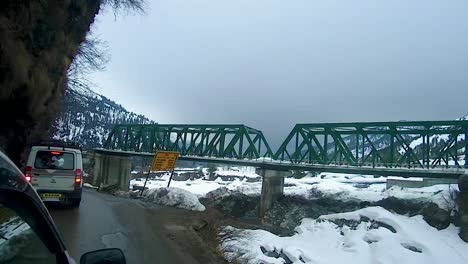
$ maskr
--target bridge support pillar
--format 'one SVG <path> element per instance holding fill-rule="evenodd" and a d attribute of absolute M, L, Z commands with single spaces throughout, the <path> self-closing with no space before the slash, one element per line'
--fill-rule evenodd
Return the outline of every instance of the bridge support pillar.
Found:
<path fill-rule="evenodd" d="M 89 173 L 92 178 L 92 184 L 96 186 L 100 186 L 117 185 L 120 190 L 128 191 L 129 189 L 131 166 L 131 160 L 129 156 L 120 155 L 112 153 L 113 154 L 101 153 L 97 152 L 93 152 L 88 156 L 91 164 Z"/>
<path fill-rule="evenodd" d="M 459 192 L 458 202 L 459 212 L 460 220 L 459 218 L 460 230 L 460 237 L 466 242 L 468 242 L 468 175 L 462 175 L 459 179 L 458 185 L 460 193 Z"/>
<path fill-rule="evenodd" d="M 262 176 L 262 188 L 260 205 L 259 210 L 259 216 L 262 220 L 267 210 L 269 210 L 275 201 L 283 195 L 284 185 L 284 179 L 286 172 L 282 171 L 273 170 L 267 169 L 259 168 L 255 171 L 258 175 Z"/>

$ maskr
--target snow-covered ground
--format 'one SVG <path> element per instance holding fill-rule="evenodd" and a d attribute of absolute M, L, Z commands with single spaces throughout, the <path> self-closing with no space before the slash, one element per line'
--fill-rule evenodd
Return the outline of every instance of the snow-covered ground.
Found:
<path fill-rule="evenodd" d="M 261 176 L 255 173 L 255 168 L 253 167 L 248 167 L 244 166 L 236 167 L 224 166 L 226 167 L 218 167 L 215 173 L 216 175 L 221 176 L 232 176 L 237 177 L 256 178 L 261 178 Z"/>
<path fill-rule="evenodd" d="M 263 230 L 239 230 L 229 227 L 224 231 L 239 231 L 229 238 L 225 240 L 221 246 L 225 251 L 225 255 L 228 260 L 235 260 L 241 263 L 285 263 L 287 259 L 293 263 L 312 263 L 323 264 L 346 263 L 373 264 L 378 263 L 385 264 L 396 263 L 403 264 L 468 263 L 468 245 L 458 237 L 458 228 L 452 225 L 445 229 L 440 231 L 428 225 L 420 216 L 410 217 L 394 214 L 380 207 L 369 207 L 354 212 L 326 215 L 322 216 L 318 219 L 303 219 L 302 224 L 296 228 L 297 235 L 289 237 L 279 237 Z M 353 224 L 349 221 L 344 224 L 339 219 L 352 220 Z"/>
<path fill-rule="evenodd" d="M 373 176 L 359 175 L 350 175 L 325 173 L 317 177 L 305 177 L 301 179 L 285 178 L 285 184 L 290 185 L 285 188 L 285 195 L 299 195 L 309 199 L 313 193 L 311 190 L 317 191 L 325 195 L 330 195 L 337 199 L 345 200 L 352 199 L 373 202 L 381 200 L 390 197 L 395 197 L 401 199 L 407 199 L 432 202 L 436 203 L 440 208 L 449 209 L 453 207 L 453 202 L 451 199 L 451 192 L 458 191 L 458 186 L 455 184 L 443 184 L 419 188 L 403 188 L 396 185 L 386 190 L 386 182 L 388 178 L 402 179 L 398 177 L 384 177 L 374 178 Z M 417 178 L 405 180 L 421 180 Z"/>
<path fill-rule="evenodd" d="M 318 219 L 303 219 L 301 225 L 295 228 L 297 233 L 290 237 L 280 237 L 264 230 L 243 230 L 227 227 L 223 231 L 229 231 L 230 235 L 222 244 L 226 259 L 242 263 L 311 263 L 323 264 L 334 263 L 357 263 L 361 264 L 414 263 L 468 263 L 468 245 L 458 237 L 459 229 L 452 225 L 440 231 L 428 225 L 421 216 L 409 217 L 392 213 L 380 207 L 370 207 L 352 212 L 320 216 Z M 421 188 L 403 188 L 396 186 L 386 189 L 387 179 L 399 177 L 382 177 L 329 173 L 323 173 L 315 177 L 308 175 L 300 179 L 285 178 L 285 195 L 298 195 L 312 200 L 319 195 L 329 196 L 339 200 L 377 201 L 390 197 L 431 202 L 438 204 L 440 208 L 453 209 L 454 205 L 450 193 L 459 189 L 456 185 L 444 184 Z M 253 182 L 249 180 L 258 176 L 252 171 L 250 177 L 245 175 L 246 171 L 242 172 L 243 176 L 237 177 L 233 181 L 231 176 L 240 176 L 240 170 L 219 169 L 218 178 L 213 181 L 206 180 L 207 178 L 183 181 L 171 181 L 171 189 L 184 190 L 194 194 L 193 200 L 198 202 L 197 196 L 202 198 L 209 192 L 222 187 L 249 195 L 260 195 L 262 182 Z M 169 173 L 148 181 L 147 187 L 165 189 L 169 178 Z M 142 186 L 145 179 L 133 179 L 131 185 Z M 153 199 L 157 200 L 157 194 L 151 190 Z M 422 179 L 410 178 L 409 180 L 417 181 Z"/>
<path fill-rule="evenodd" d="M 386 190 L 386 182 L 389 177 L 384 177 L 374 178 L 373 176 L 327 173 L 323 173 L 317 177 L 307 176 L 301 179 L 285 178 L 285 186 L 284 191 L 286 195 L 298 195 L 307 198 L 311 198 L 311 194 L 319 192 L 325 195 L 331 195 L 337 199 L 345 200 L 348 199 L 356 199 L 366 201 L 377 201 L 391 196 L 403 199 L 409 199 L 425 201 L 431 201 L 437 204 L 442 208 L 451 208 L 453 205 L 450 200 L 450 192 L 458 189 L 457 185 L 444 184 L 421 188 L 403 188 L 396 186 Z M 242 180 L 238 179 L 231 181 L 224 181 L 222 177 L 218 177 L 215 181 L 210 181 L 202 179 L 198 179 L 185 181 L 172 181 L 170 186 L 183 189 L 195 194 L 200 197 L 204 196 L 209 192 L 221 187 L 225 187 L 232 191 L 238 191 L 248 195 L 259 195 L 261 191 L 262 182 L 248 182 L 247 177 Z M 155 188 L 166 187 L 169 178 L 169 174 L 165 174 L 160 178 L 150 179 L 146 186 L 150 189 Z M 145 178 L 131 180 L 130 186 L 143 186 Z M 223 170 L 224 175 L 231 175 L 225 170 Z M 236 170 L 231 173 L 238 173 Z"/>

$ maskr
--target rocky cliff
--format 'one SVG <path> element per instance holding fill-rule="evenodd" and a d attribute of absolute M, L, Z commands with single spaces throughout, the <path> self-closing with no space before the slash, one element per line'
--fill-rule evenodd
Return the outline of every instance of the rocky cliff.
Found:
<path fill-rule="evenodd" d="M 6 0 L 0 2 L 0 119 L 2 123 L 0 127 L 0 148 L 5 151 L 18 165 L 23 159 L 29 142 L 42 138 L 47 135 L 52 122 L 55 118 L 56 111 L 60 97 L 66 92 L 66 71 L 74 57 L 80 44 L 84 39 L 99 10 L 101 1 L 97 0 L 45 0 L 39 1 L 17 0 Z"/>

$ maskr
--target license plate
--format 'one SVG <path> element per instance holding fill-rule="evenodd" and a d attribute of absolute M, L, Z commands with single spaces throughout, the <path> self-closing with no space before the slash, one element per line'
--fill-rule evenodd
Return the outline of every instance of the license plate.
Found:
<path fill-rule="evenodd" d="M 62 196 L 61 194 L 57 193 L 46 193 L 42 194 L 42 199 L 45 201 L 59 201 Z"/>

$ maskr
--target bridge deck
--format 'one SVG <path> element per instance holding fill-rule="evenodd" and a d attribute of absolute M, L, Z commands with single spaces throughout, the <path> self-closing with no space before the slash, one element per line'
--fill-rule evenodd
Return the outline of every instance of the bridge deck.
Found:
<path fill-rule="evenodd" d="M 462 175 L 467 173 L 468 169 L 452 168 L 434 168 L 430 169 L 416 168 L 391 168 L 366 166 L 326 165 L 319 164 L 293 163 L 286 161 L 279 161 L 268 159 L 259 159 L 255 160 L 219 158 L 211 157 L 185 156 L 180 156 L 179 160 L 206 162 L 235 165 L 250 166 L 267 169 L 283 171 L 297 170 L 312 171 L 318 171 L 338 173 L 359 174 L 369 175 L 388 176 L 416 177 L 439 178 L 451 178 L 458 179 Z M 94 149 L 93 151 L 104 154 L 120 156 L 136 156 L 153 157 L 155 153 L 125 151 L 101 149 Z"/>

